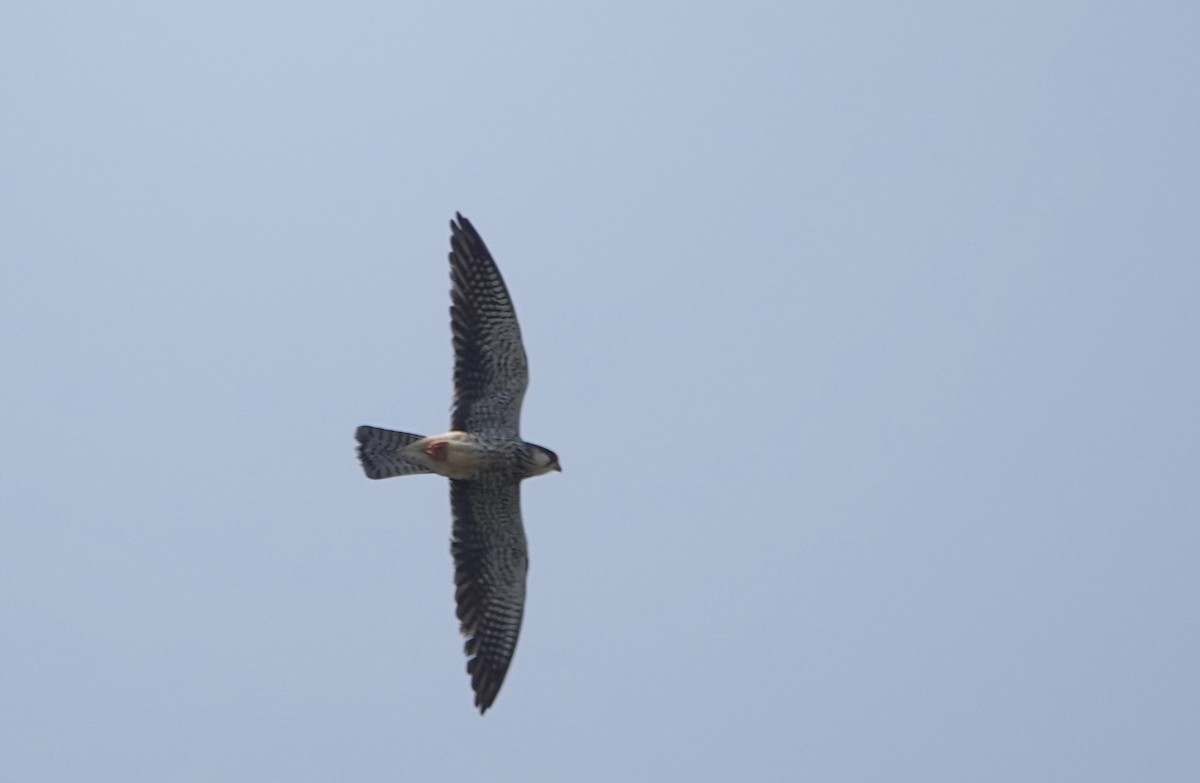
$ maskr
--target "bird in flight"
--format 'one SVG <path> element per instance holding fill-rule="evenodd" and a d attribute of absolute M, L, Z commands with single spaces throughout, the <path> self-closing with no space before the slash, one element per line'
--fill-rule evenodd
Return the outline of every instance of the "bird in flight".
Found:
<path fill-rule="evenodd" d="M 451 224 L 451 326 L 455 354 L 454 391 L 450 431 L 440 435 L 424 436 L 363 425 L 357 429 L 358 455 L 368 479 L 434 472 L 450 479 L 457 611 L 477 707 L 482 715 L 493 704 L 512 660 L 523 615 L 528 554 L 520 510 L 520 483 L 525 479 L 561 469 L 556 453 L 523 440 L 519 434 L 520 411 L 528 380 L 527 359 L 511 298 L 498 269 L 477 230 L 459 213 Z"/>

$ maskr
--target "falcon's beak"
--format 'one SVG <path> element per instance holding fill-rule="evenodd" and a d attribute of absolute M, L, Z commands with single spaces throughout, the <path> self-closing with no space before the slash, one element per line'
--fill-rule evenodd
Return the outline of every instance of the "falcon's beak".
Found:
<path fill-rule="evenodd" d="M 562 472 L 562 470 L 561 466 L 557 460 L 553 463 L 552 467 L 552 471 L 553 470 L 557 472 Z"/>

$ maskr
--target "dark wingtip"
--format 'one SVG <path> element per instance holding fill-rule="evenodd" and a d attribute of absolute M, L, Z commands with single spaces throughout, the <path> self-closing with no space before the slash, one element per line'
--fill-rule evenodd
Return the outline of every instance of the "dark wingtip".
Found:
<path fill-rule="evenodd" d="M 480 714 L 484 714 L 494 703 L 497 697 L 504 678 L 502 673 L 497 681 L 496 677 L 487 671 L 482 661 L 477 655 L 467 661 L 467 672 L 471 675 L 475 706 L 479 708 Z M 467 641 L 467 645 L 469 649 L 478 637 Z"/>
<path fill-rule="evenodd" d="M 464 237 L 467 243 L 467 248 L 473 252 L 477 252 L 482 249 L 485 253 L 487 252 L 482 239 L 470 220 L 463 216 L 460 212 L 455 212 L 455 219 L 450 222 L 452 237 Z"/>

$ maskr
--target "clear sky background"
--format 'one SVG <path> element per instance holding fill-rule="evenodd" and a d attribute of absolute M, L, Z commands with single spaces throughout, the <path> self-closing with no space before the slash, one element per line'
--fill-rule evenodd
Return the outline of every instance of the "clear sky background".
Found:
<path fill-rule="evenodd" d="M 7 781 L 1100 781 L 1200 780 L 1200 7 L 1193 3 L 192 3 L 14 3 L 0 8 L 0 779 Z M 525 483 L 524 507 L 532 560 L 526 621 L 514 665 L 493 710 L 481 719 L 472 703 L 454 612 L 446 481 L 428 476 L 368 482 L 356 462 L 352 432 L 361 423 L 429 433 L 446 429 L 450 396 L 448 221 L 458 209 L 475 222 L 497 258 L 515 299 L 533 368 L 523 434 L 559 452 L 565 472 Z"/>

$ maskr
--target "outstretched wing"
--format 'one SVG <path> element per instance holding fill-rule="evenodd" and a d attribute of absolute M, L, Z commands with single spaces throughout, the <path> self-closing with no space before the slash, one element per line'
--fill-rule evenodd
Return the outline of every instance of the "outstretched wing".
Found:
<path fill-rule="evenodd" d="M 451 480 L 451 501 L 454 518 L 452 552 L 455 561 L 456 600 L 461 632 L 467 637 L 465 646 L 476 704 L 482 714 L 492 705 L 502 684 L 515 650 L 523 614 L 528 557 L 520 510 L 519 483 L 500 476 L 488 476 L 478 480 Z"/>
<path fill-rule="evenodd" d="M 452 231 L 450 260 L 452 283 L 451 321 L 456 361 L 454 379 L 455 389 L 452 418 L 452 429 L 517 438 L 521 406 L 528 381 L 527 360 L 515 312 L 505 284 L 481 237 L 468 220 L 456 213 L 457 221 L 450 222 Z"/>

